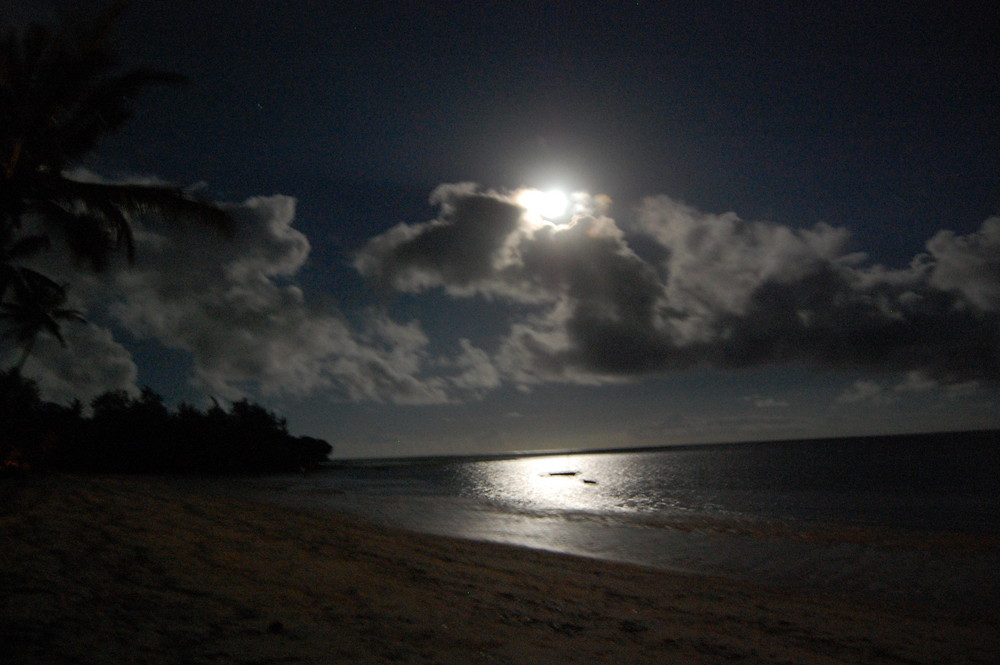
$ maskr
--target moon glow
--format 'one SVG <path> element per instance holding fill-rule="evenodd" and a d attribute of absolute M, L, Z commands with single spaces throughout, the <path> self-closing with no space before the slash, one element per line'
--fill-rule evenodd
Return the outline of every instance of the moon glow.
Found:
<path fill-rule="evenodd" d="M 553 190 L 543 191 L 535 189 L 523 189 L 516 196 L 517 203 L 525 209 L 527 216 L 537 220 L 549 221 L 557 219 L 565 215 L 569 204 L 569 199 L 565 193 L 559 190 Z"/>

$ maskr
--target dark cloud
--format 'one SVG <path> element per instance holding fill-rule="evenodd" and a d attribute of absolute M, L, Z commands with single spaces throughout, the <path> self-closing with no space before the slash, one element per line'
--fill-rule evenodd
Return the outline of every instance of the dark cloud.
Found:
<path fill-rule="evenodd" d="M 548 381 L 596 383 L 696 366 L 731 368 L 783 363 L 882 372 L 918 372 L 927 380 L 949 383 L 1000 378 L 1000 218 L 991 218 L 974 234 L 937 233 L 908 268 L 894 270 L 870 263 L 864 255 L 846 253 L 847 230 L 822 224 L 802 230 L 768 222 L 743 220 L 733 213 L 708 215 L 664 196 L 645 199 L 625 230 L 609 217 L 586 211 L 564 224 L 539 223 L 516 216 L 515 194 L 486 192 L 465 185 L 438 190 L 442 216 L 424 224 L 400 226 L 373 240 L 360 252 L 356 264 L 362 272 L 402 291 L 418 292 L 437 285 L 456 296 L 488 295 L 534 306 L 510 328 L 491 357 L 500 377 L 522 386 Z"/>
<path fill-rule="evenodd" d="M 455 292 L 468 292 L 476 289 L 478 283 L 492 279 L 500 266 L 502 246 L 517 227 L 521 211 L 517 206 L 491 195 L 477 193 L 474 184 L 440 186 L 431 196 L 431 202 L 441 207 L 440 217 L 424 224 L 409 225 L 401 224 L 371 241 L 356 261 L 356 267 L 362 274 L 375 279 L 381 286 L 402 291 L 415 292 L 436 286 L 443 286 Z"/>

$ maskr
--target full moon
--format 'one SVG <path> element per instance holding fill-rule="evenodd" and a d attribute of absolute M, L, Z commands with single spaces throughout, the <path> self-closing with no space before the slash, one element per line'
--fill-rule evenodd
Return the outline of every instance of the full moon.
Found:
<path fill-rule="evenodd" d="M 525 209 L 528 216 L 542 220 L 552 220 L 563 216 L 567 211 L 569 200 L 566 194 L 559 190 L 542 191 L 534 189 L 520 190 L 516 196 L 516 202 Z"/>

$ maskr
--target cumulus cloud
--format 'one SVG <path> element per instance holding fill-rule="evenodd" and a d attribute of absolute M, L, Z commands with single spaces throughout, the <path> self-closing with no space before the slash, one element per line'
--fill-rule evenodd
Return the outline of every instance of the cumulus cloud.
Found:
<path fill-rule="evenodd" d="M 440 218 L 421 224 L 400 224 L 370 241 L 354 263 L 361 273 L 376 279 L 382 286 L 406 292 L 417 292 L 441 285 L 455 294 L 469 294 L 494 282 L 493 276 L 504 267 L 500 249 L 517 228 L 521 210 L 493 195 L 478 193 L 474 184 L 441 185 L 431 196 L 431 203 L 440 206 Z"/>
<path fill-rule="evenodd" d="M 898 399 L 898 397 L 888 392 L 877 382 L 868 380 L 859 380 L 838 396 L 837 402 L 843 404 L 862 404 L 867 403 L 879 406 L 884 406 L 892 403 Z"/>
<path fill-rule="evenodd" d="M 1000 309 L 1000 217 L 993 217 L 984 222 L 978 232 L 965 236 L 957 236 L 951 231 L 939 231 L 926 245 L 932 259 L 932 266 L 928 279 L 930 285 L 935 288 L 960 294 L 965 301 L 982 310 L 995 312 Z"/>
<path fill-rule="evenodd" d="M 302 292 L 294 285 L 278 281 L 294 274 L 304 262 L 310 249 L 307 239 L 290 225 L 294 216 L 294 200 L 286 197 L 254 198 L 231 208 L 236 230 L 230 239 L 216 233 L 190 230 L 168 234 L 144 228 L 137 235 L 138 259 L 134 267 L 114 274 L 113 284 L 118 296 L 109 308 L 113 316 L 135 336 L 155 339 L 167 346 L 192 353 L 199 383 L 209 391 L 228 397 L 239 395 L 240 382 L 255 381 L 265 387 L 307 391 L 326 383 L 314 360 L 332 351 L 345 333 L 335 320 L 312 315 L 305 306 Z"/>
<path fill-rule="evenodd" d="M 347 340 L 331 358 L 326 370 L 327 374 L 346 389 L 349 397 L 355 400 L 391 401 L 402 404 L 432 404 L 450 401 L 446 380 L 438 376 L 420 377 L 429 357 L 426 348 L 430 342 L 416 321 L 403 324 L 394 322 L 381 313 L 370 313 L 364 332 Z"/>
<path fill-rule="evenodd" d="M 442 213 L 430 222 L 398 226 L 374 239 L 359 252 L 354 266 L 383 287 L 413 293 L 439 288 L 453 296 L 505 299 L 528 311 L 511 325 L 490 355 L 500 378 L 522 387 L 547 381 L 597 383 L 697 366 L 729 368 L 781 363 L 882 372 L 913 372 L 938 383 L 1000 379 L 1000 218 L 987 219 L 979 231 L 964 237 L 942 231 L 928 242 L 927 251 L 902 270 L 871 264 L 865 255 L 847 252 L 848 231 L 822 223 L 806 229 L 740 219 L 735 213 L 707 214 L 662 195 L 644 200 L 626 226 L 587 206 L 570 220 L 540 224 L 518 206 L 517 192 L 493 192 L 465 184 L 439 188 L 433 197 Z"/>
<path fill-rule="evenodd" d="M 138 370 L 129 353 L 123 346 L 114 340 L 110 332 L 91 323 L 83 324 L 70 322 L 63 325 L 62 333 L 67 346 L 62 347 L 56 339 L 41 334 L 23 369 L 24 374 L 37 382 L 40 391 L 45 398 L 67 404 L 76 398 L 85 404 L 98 395 L 108 390 L 123 390 L 137 394 L 136 382 Z"/>
<path fill-rule="evenodd" d="M 786 408 L 790 406 L 789 402 L 771 397 L 765 397 L 757 395 L 744 397 L 744 401 L 745 401 L 751 404 L 756 408 L 767 409 L 782 408 Z"/>
<path fill-rule="evenodd" d="M 358 322 L 349 323 L 343 316 L 310 308 L 301 289 L 292 280 L 306 262 L 311 244 L 294 226 L 295 200 L 287 196 L 255 197 L 231 208 L 236 230 L 232 238 L 186 228 L 183 234 L 164 235 L 145 228 L 138 236 L 140 258 L 132 269 L 115 274 L 118 296 L 110 311 L 132 334 L 153 338 L 166 346 L 187 351 L 193 355 L 197 382 L 206 392 L 231 398 L 240 397 L 248 386 L 269 392 L 305 394 L 322 389 L 339 390 L 349 398 L 415 404 L 448 402 L 447 379 L 426 373 L 432 361 L 427 352 L 429 341 L 417 322 L 397 323 L 376 310 L 365 313 Z"/>
<path fill-rule="evenodd" d="M 429 341 L 417 322 L 396 323 L 376 309 L 359 314 L 351 323 L 334 311 L 323 311 L 311 306 L 294 279 L 309 258 L 309 240 L 293 226 L 296 200 L 288 196 L 254 197 L 227 207 L 234 220 L 234 232 L 228 236 L 193 225 L 178 227 L 136 224 L 136 260 L 133 266 L 119 266 L 102 275 L 74 271 L 54 254 L 38 267 L 72 285 L 73 306 L 98 315 L 105 325 L 65 326 L 69 346 L 63 351 L 53 339 L 39 344 L 26 369 L 49 399 L 88 398 L 114 387 L 135 391 L 136 369 L 127 350 L 113 339 L 111 328 L 122 329 L 135 338 L 154 340 L 165 347 L 189 352 L 193 362 L 192 382 L 206 394 L 235 400 L 252 391 L 301 395 L 324 389 L 351 399 L 413 404 L 443 403 L 490 385 L 482 369 L 474 370 L 475 353 L 471 349 L 457 354 L 449 369 L 426 352 Z"/>
<path fill-rule="evenodd" d="M 936 381 L 927 377 L 918 371 L 912 371 L 907 373 L 903 381 L 894 386 L 894 390 L 900 392 L 926 392 L 937 388 L 941 385 Z"/>
<path fill-rule="evenodd" d="M 353 267 L 383 290 L 413 294 L 435 291 L 451 298 L 484 298 L 509 307 L 508 324 L 489 341 L 441 340 L 434 349 L 452 344 L 446 356 L 431 352 L 431 342 L 418 320 L 396 321 L 377 308 L 347 316 L 313 305 L 295 281 L 312 251 L 308 239 L 294 227 L 295 200 L 286 196 L 256 197 L 229 207 L 237 229 L 231 238 L 197 227 L 137 226 L 137 263 L 101 276 L 65 273 L 76 308 L 107 315 L 72 333 L 69 356 L 54 344 L 41 344 L 28 366 L 50 396 L 93 394 L 99 387 L 135 389 L 136 371 L 128 352 L 112 337 L 111 328 L 192 354 L 193 382 L 209 394 L 236 399 L 249 391 L 301 394 L 330 390 L 349 399 L 415 404 L 444 403 L 478 398 L 506 384 L 524 390 L 552 381 L 596 385 L 693 367 L 735 368 L 780 363 L 906 375 L 894 391 L 874 393 L 871 385 L 854 385 L 839 401 L 851 403 L 939 386 L 992 384 L 1000 377 L 1000 218 L 990 218 L 972 235 L 938 232 L 907 268 L 889 269 L 847 249 L 848 231 L 823 224 L 804 229 L 741 219 L 736 213 L 709 214 L 664 196 L 646 198 L 622 224 L 610 216 L 607 197 L 573 194 L 573 212 L 552 221 L 528 213 L 518 202 L 518 192 L 489 191 L 468 183 L 438 187 L 431 199 L 440 211 L 432 220 L 399 225 L 371 239 L 356 255 Z M 67 266 L 50 263 L 45 272 L 58 276 Z M 760 397 L 760 409 L 783 405 Z"/>

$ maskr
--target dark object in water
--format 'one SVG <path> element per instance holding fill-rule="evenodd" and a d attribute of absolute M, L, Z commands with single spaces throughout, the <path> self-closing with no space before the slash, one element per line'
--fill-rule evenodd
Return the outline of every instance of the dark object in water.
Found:
<path fill-rule="evenodd" d="M 588 484 L 597 484 L 598 481 L 591 479 L 583 479 L 583 483 Z"/>
<path fill-rule="evenodd" d="M 577 471 L 563 471 L 559 472 L 552 472 L 545 474 L 551 477 L 556 476 L 575 476 L 580 473 Z"/>

